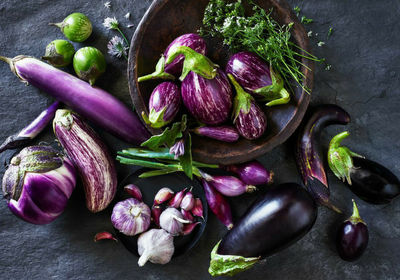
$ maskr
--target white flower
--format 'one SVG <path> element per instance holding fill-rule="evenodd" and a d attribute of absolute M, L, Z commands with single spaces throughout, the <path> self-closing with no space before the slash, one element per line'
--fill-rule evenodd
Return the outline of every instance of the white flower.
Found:
<path fill-rule="evenodd" d="M 312 35 L 313 31 L 309 31 L 307 34 L 308 37 L 312 37 Z"/>
<path fill-rule="evenodd" d="M 103 26 L 107 28 L 108 29 L 116 29 L 116 31 L 119 27 L 119 24 L 116 18 L 115 17 L 111 18 L 109 17 L 104 19 Z"/>
<path fill-rule="evenodd" d="M 318 47 L 323 47 L 321 46 L 325 45 L 325 42 L 321 41 L 317 43 Z"/>
<path fill-rule="evenodd" d="M 129 24 L 128 26 L 127 24 L 127 28 L 131 28 L 135 26 L 133 24 Z"/>
<path fill-rule="evenodd" d="M 114 36 L 108 43 L 107 45 L 108 51 L 109 54 L 115 56 L 119 58 L 122 56 L 125 56 L 126 58 L 128 48 L 125 44 L 124 40 L 120 37 L 118 36 Z"/>
<path fill-rule="evenodd" d="M 111 3 L 112 2 L 108 1 L 104 3 L 104 6 L 109 9 L 111 8 Z"/>
<path fill-rule="evenodd" d="M 129 19 L 131 14 L 128 12 L 124 17 L 127 19 Z"/>

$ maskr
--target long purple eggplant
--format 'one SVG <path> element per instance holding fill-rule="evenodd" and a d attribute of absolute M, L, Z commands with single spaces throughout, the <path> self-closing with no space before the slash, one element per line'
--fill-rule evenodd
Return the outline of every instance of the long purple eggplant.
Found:
<path fill-rule="evenodd" d="M 251 267 L 262 258 L 266 257 L 278 252 L 291 245 L 300 239 L 311 229 L 315 222 L 317 217 L 317 206 L 307 191 L 299 185 L 294 183 L 286 183 L 271 188 L 262 196 L 255 201 L 235 225 L 232 230 L 228 232 L 214 248 L 211 254 L 211 259 L 209 273 L 213 276 L 227 275 L 232 276 Z"/>
<path fill-rule="evenodd" d="M 44 130 L 49 123 L 51 122 L 54 117 L 55 113 L 61 103 L 57 101 L 50 106 L 45 110 L 40 113 L 29 125 L 22 129 L 19 133 L 9 136 L 0 146 L 0 153 L 8 149 L 13 149 L 24 146 L 37 136 L 40 132 Z"/>
<path fill-rule="evenodd" d="M 99 88 L 90 86 L 87 82 L 60 70 L 32 57 L 24 56 L 20 55 L 12 59 L 0 56 L 0 60 L 7 62 L 10 66 L 13 73 L 17 75 L 23 82 L 30 84 L 49 94 L 58 100 L 64 103 L 81 115 L 114 135 L 127 142 L 133 144 L 139 144 L 148 139 L 150 135 L 139 119 L 137 115 L 126 107 L 123 103 L 107 92 Z"/>
<path fill-rule="evenodd" d="M 245 92 L 232 75 L 228 73 L 228 76 L 234 86 L 236 90 L 236 95 L 234 99 L 234 106 L 233 110 L 234 120 L 234 124 L 240 135 L 249 140 L 253 140 L 258 138 L 262 136 L 265 132 L 267 127 L 267 119 L 265 114 L 257 104 L 253 97 L 249 93 Z"/>
<path fill-rule="evenodd" d="M 285 104 L 290 101 L 290 94 L 284 87 L 284 83 L 280 75 L 273 70 L 271 66 L 266 63 L 259 57 L 255 54 L 251 52 L 246 51 L 234 54 L 229 60 L 226 67 L 226 74 L 232 74 L 241 86 L 248 92 L 252 94 L 256 97 L 260 97 L 263 101 L 268 101 L 267 106 L 271 106 Z"/>
<path fill-rule="evenodd" d="M 344 125 L 350 123 L 350 115 L 343 109 L 337 105 L 329 104 L 321 105 L 315 108 L 312 114 L 304 123 L 299 131 L 299 134 L 296 149 L 296 162 L 304 183 L 307 189 L 317 202 L 338 212 L 342 212 L 329 201 L 330 192 L 319 143 L 321 131 L 328 125 L 339 124 Z"/>
<path fill-rule="evenodd" d="M 144 120 L 154 128 L 160 128 L 166 125 L 171 122 L 179 111 L 181 103 L 181 99 L 180 90 L 178 86 L 172 82 L 163 82 L 156 87 L 153 91 L 150 97 L 149 104 L 149 117 L 142 111 L 142 116 Z"/>
<path fill-rule="evenodd" d="M 229 117 L 232 105 L 232 90 L 227 77 L 222 70 L 218 69 L 216 77 L 212 79 L 205 78 L 200 75 L 193 72 L 190 72 L 183 81 L 181 87 L 182 98 L 185 106 L 188 110 L 198 121 L 210 125 L 217 125 L 226 121 Z"/>
<path fill-rule="evenodd" d="M 225 142 L 236 142 L 239 138 L 240 136 L 238 132 L 234 127 L 226 125 L 222 125 L 224 126 L 202 126 L 196 128 L 192 131 L 198 135 L 214 139 Z"/>
<path fill-rule="evenodd" d="M 94 131 L 75 114 L 68 110 L 63 110 L 59 109 L 56 113 L 53 123 L 54 132 L 64 150 L 68 156 L 73 162 L 82 180 L 86 198 L 86 203 L 87 207 L 90 211 L 95 213 L 104 210 L 111 202 L 115 195 L 117 187 L 117 175 L 113 159 L 104 143 Z"/>

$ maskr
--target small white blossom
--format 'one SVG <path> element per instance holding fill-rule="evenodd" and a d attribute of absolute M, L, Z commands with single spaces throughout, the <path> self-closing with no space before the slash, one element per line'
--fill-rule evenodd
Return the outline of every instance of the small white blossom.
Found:
<path fill-rule="evenodd" d="M 115 36 L 107 43 L 108 52 L 110 55 L 115 56 L 119 58 L 122 56 L 125 56 L 126 58 L 128 48 L 125 44 L 124 40 L 120 37 L 119 36 Z"/>
<path fill-rule="evenodd" d="M 321 46 L 325 45 L 325 42 L 321 41 L 317 43 L 318 47 L 323 47 Z"/>
<path fill-rule="evenodd" d="M 127 24 L 127 28 L 131 28 L 135 26 L 133 24 L 129 24 L 128 26 Z"/>
<path fill-rule="evenodd" d="M 124 17 L 127 19 L 129 19 L 131 14 L 128 12 Z"/>
<path fill-rule="evenodd" d="M 117 29 L 119 28 L 119 24 L 116 18 L 115 17 L 111 18 L 109 17 L 104 19 L 103 26 L 107 28 L 108 29 Z"/>
<path fill-rule="evenodd" d="M 111 7 L 111 3 L 112 2 L 108 1 L 104 3 L 104 6 L 108 9 L 112 8 Z"/>
<path fill-rule="evenodd" d="M 314 33 L 310 30 L 307 34 L 308 37 L 312 37 L 312 33 Z"/>
<path fill-rule="evenodd" d="M 330 71 L 332 66 L 333 65 L 327 64 L 329 65 L 326 65 L 325 69 L 326 71 Z"/>

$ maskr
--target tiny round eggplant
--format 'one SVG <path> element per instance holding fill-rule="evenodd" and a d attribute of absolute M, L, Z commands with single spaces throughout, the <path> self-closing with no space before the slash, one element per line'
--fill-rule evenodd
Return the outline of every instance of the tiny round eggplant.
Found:
<path fill-rule="evenodd" d="M 98 77 L 104 73 L 106 69 L 106 61 L 101 51 L 96 48 L 92 47 L 83 47 L 76 52 L 73 58 L 73 67 L 78 77 L 89 82 L 93 86 Z"/>
<path fill-rule="evenodd" d="M 267 119 L 265 114 L 257 104 L 252 96 L 246 92 L 242 88 L 231 74 L 228 74 L 228 76 L 235 88 L 237 93 L 234 100 L 234 106 L 233 110 L 234 120 L 234 124 L 240 135 L 249 140 L 253 140 L 258 138 L 262 136 L 265 132 L 267 127 Z"/>
<path fill-rule="evenodd" d="M 150 97 L 149 104 L 149 117 L 142 111 L 142 116 L 145 121 L 149 125 L 154 128 L 160 128 L 168 124 L 174 119 L 180 108 L 181 100 L 180 90 L 178 86 L 171 82 L 163 82 L 156 87 L 153 91 Z"/>
<path fill-rule="evenodd" d="M 178 37 L 173 41 L 171 43 L 164 52 L 164 57 L 168 57 L 174 48 L 180 46 L 184 46 L 189 47 L 195 51 L 202 54 L 202 55 L 206 55 L 207 50 L 205 41 L 202 37 L 195 33 L 188 33 L 190 34 L 185 34 Z M 176 76 L 181 74 L 185 57 L 184 55 L 180 55 L 171 62 L 171 63 L 165 66 L 165 72 Z"/>
<path fill-rule="evenodd" d="M 291 245 L 303 237 L 313 226 L 317 217 L 317 207 L 314 201 L 308 192 L 298 184 L 294 183 L 288 183 L 275 186 L 254 202 L 231 230 L 223 238 L 214 248 L 211 254 L 211 259 L 209 271 L 212 276 L 228 275 L 230 276 L 250 268 L 260 259 L 271 255 Z"/>
<path fill-rule="evenodd" d="M 74 46 L 69 42 L 65 40 L 54 40 L 48 44 L 45 51 L 45 55 L 41 58 L 47 61 L 51 64 L 56 67 L 65 67 L 69 65 L 72 61 L 75 51 Z"/>
<path fill-rule="evenodd" d="M 285 104 L 290 101 L 290 95 L 283 85 L 283 80 L 278 73 L 274 72 L 271 66 L 270 66 L 254 53 L 246 51 L 234 54 L 229 60 L 226 67 L 226 73 L 231 74 L 246 91 L 257 97 L 261 97 L 263 101 L 268 101 L 267 106 L 271 106 Z"/>
<path fill-rule="evenodd" d="M 242 181 L 248 185 L 255 185 L 253 186 L 262 185 L 268 185 L 273 183 L 273 179 L 274 173 L 271 171 L 269 171 L 259 162 L 255 160 L 253 161 L 237 165 L 232 165 L 224 167 L 228 171 L 236 173 L 239 177 L 241 181 Z"/>
<path fill-rule="evenodd" d="M 58 23 L 49 23 L 49 25 L 53 25 L 59 27 L 66 37 L 70 40 L 74 42 L 82 42 L 86 40 L 90 36 L 92 32 L 92 25 L 88 17 L 81 13 L 72 13 L 65 18 L 62 22 Z"/>
<path fill-rule="evenodd" d="M 224 125 L 222 126 L 202 126 L 194 129 L 193 132 L 197 134 L 198 135 L 214 139 L 225 142 L 236 142 L 239 138 L 240 136 L 238 132 L 233 126 Z"/>
<path fill-rule="evenodd" d="M 361 218 L 356 204 L 353 198 L 353 212 L 352 216 L 348 219 L 340 226 L 337 234 L 337 238 L 336 243 L 339 256 L 344 260 L 349 261 L 354 261 L 360 258 L 363 253 L 367 247 L 368 243 L 369 237 L 368 229 L 366 224 Z"/>
<path fill-rule="evenodd" d="M 183 81 L 181 87 L 182 100 L 185 106 L 191 114 L 200 122 L 210 125 L 217 125 L 226 121 L 229 117 L 232 105 L 232 90 L 226 75 L 222 70 L 218 69 L 216 77 L 213 79 L 209 79 L 205 78 L 200 75 L 193 72 L 190 72 Z"/>

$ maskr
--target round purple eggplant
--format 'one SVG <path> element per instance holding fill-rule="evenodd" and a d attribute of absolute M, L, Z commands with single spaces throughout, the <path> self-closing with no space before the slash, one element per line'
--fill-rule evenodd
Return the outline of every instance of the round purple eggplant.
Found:
<path fill-rule="evenodd" d="M 228 74 L 228 76 L 234 86 L 236 90 L 236 95 L 234 101 L 234 106 L 233 110 L 234 114 L 234 124 L 240 135 L 249 140 L 253 140 L 258 138 L 262 136 L 265 132 L 267 127 L 267 119 L 265 114 L 257 104 L 252 96 L 248 93 L 242 88 L 231 74 Z"/>
<path fill-rule="evenodd" d="M 237 53 L 230 57 L 226 67 L 226 74 L 232 74 L 241 86 L 248 92 L 256 97 L 260 97 L 263 101 L 268 101 L 267 106 L 271 106 L 285 104 L 290 101 L 290 95 L 283 85 L 283 81 L 279 74 L 274 72 L 271 66 L 255 54 L 251 52 L 246 51 Z"/>
<path fill-rule="evenodd" d="M 163 82 L 156 87 L 153 91 L 150 97 L 149 104 L 149 117 L 142 111 L 142 116 L 146 123 L 150 125 L 154 128 L 160 128 L 168 124 L 174 119 L 178 112 L 180 108 L 181 101 L 181 97 L 179 87 L 175 84 L 171 82 Z"/>
<path fill-rule="evenodd" d="M 237 165 L 232 165 L 224 167 L 228 171 L 235 173 L 239 176 L 240 180 L 249 185 L 255 185 L 253 186 L 262 185 L 268 185 L 273 183 L 273 179 L 274 173 L 271 171 L 269 171 L 259 162 L 255 160 L 253 161 Z"/>
<path fill-rule="evenodd" d="M 353 212 L 352 216 L 343 223 L 339 228 L 337 235 L 337 243 L 336 243 L 339 256 L 344 260 L 349 261 L 354 261 L 360 258 L 364 252 L 367 247 L 369 238 L 369 234 L 367 226 L 365 222 L 361 218 L 356 204 L 353 199 Z"/>
<path fill-rule="evenodd" d="M 204 40 L 200 35 L 193 33 L 188 33 L 190 34 L 185 34 L 178 37 L 168 46 L 163 55 L 167 58 L 175 47 L 186 46 L 203 55 L 206 55 L 207 51 L 206 44 Z M 173 62 L 165 66 L 165 72 L 177 76 L 181 74 L 183 67 L 184 59 L 185 59 L 184 55 L 179 55 Z"/>
<path fill-rule="evenodd" d="M 228 232 L 214 248 L 211 254 L 211 259 L 209 271 L 212 276 L 228 275 L 231 276 L 237 273 L 248 269 L 260 259 L 271 255 L 291 245 L 301 238 L 311 229 L 315 222 L 317 215 L 317 206 L 309 193 L 296 183 L 287 183 L 281 185 L 275 186 L 255 201 L 235 225 L 232 230 Z"/>
<path fill-rule="evenodd" d="M 236 142 L 239 138 L 240 136 L 238 132 L 235 128 L 231 126 L 224 125 L 222 126 L 202 126 L 194 129 L 193 132 L 197 134 L 198 135 L 214 139 L 225 142 Z"/>
<path fill-rule="evenodd" d="M 183 81 L 181 87 L 182 100 L 185 106 L 194 118 L 203 123 L 210 125 L 217 125 L 226 121 L 229 117 L 232 105 L 232 90 L 227 77 L 222 70 L 218 69 L 215 78 L 211 79 L 204 78 L 200 75 L 193 72 L 189 72 Z"/>

